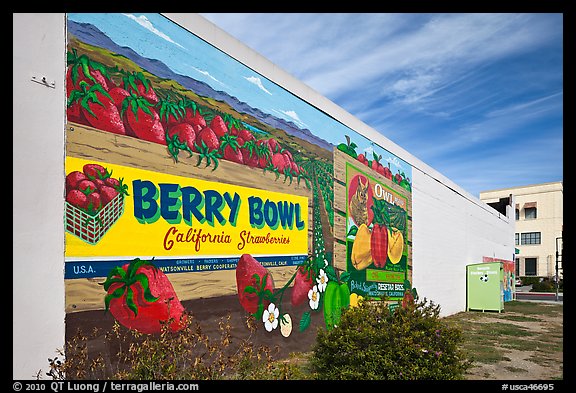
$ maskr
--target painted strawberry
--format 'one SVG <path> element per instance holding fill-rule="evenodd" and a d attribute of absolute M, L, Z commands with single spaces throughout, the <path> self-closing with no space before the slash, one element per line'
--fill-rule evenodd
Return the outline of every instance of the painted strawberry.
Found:
<path fill-rule="evenodd" d="M 258 167 L 262 168 L 267 168 L 270 164 L 271 166 L 271 149 L 268 140 L 259 140 L 255 143 L 257 143 L 257 152 L 259 159 Z"/>
<path fill-rule="evenodd" d="M 283 173 L 285 168 L 286 168 L 287 163 L 290 167 L 289 161 L 288 163 L 286 157 L 284 154 L 280 153 L 274 153 L 271 158 L 271 162 L 274 168 L 278 170 L 281 173 Z"/>
<path fill-rule="evenodd" d="M 106 92 L 115 85 L 108 75 L 107 67 L 102 64 L 91 59 L 85 54 L 78 56 L 76 49 L 73 49 L 72 52 L 67 52 L 67 61 L 66 88 L 68 98 L 73 90 L 79 89 L 79 84 L 83 81 L 89 84 L 87 85 L 100 84 Z"/>
<path fill-rule="evenodd" d="M 403 179 L 402 175 L 398 172 L 394 177 L 394 181 L 398 184 L 400 184 L 401 183 Z"/>
<path fill-rule="evenodd" d="M 291 168 L 291 170 L 292 174 L 296 176 L 299 175 L 300 171 L 300 170 L 297 164 L 293 161 L 290 162 Z"/>
<path fill-rule="evenodd" d="M 85 174 L 83 172 L 79 171 L 71 171 L 66 177 L 65 183 L 66 185 L 66 190 L 67 192 L 73 189 L 76 189 L 78 185 L 82 180 L 86 180 L 87 178 Z"/>
<path fill-rule="evenodd" d="M 215 115 L 210 123 L 210 127 L 218 138 L 222 137 L 228 133 L 228 129 L 223 119 L 220 115 Z"/>
<path fill-rule="evenodd" d="M 77 189 L 72 189 L 67 193 L 66 197 L 66 201 L 72 205 L 78 208 L 84 209 L 87 207 L 88 203 L 88 197 L 81 191 Z"/>
<path fill-rule="evenodd" d="M 102 286 L 107 293 L 104 299 L 105 305 L 105 310 L 110 312 L 118 322 L 129 329 L 138 331 L 145 334 L 156 334 L 161 333 L 163 324 L 167 323 L 170 331 L 174 332 L 182 330 L 186 326 L 187 315 L 171 283 L 165 273 L 156 267 L 152 262 L 137 258 L 121 267 L 113 267 Z"/>
<path fill-rule="evenodd" d="M 106 168 L 99 164 L 91 163 L 84 165 L 82 170 L 86 177 L 90 180 L 99 179 L 103 180 L 109 178 L 111 174 Z"/>
<path fill-rule="evenodd" d="M 255 137 L 254 137 L 253 133 L 246 129 L 241 129 L 240 131 L 239 129 L 238 136 L 241 138 L 245 141 L 255 141 Z"/>
<path fill-rule="evenodd" d="M 184 121 L 196 127 L 197 129 L 198 125 L 201 129 L 207 126 L 206 120 L 205 119 L 200 112 L 196 107 L 194 102 L 194 105 L 186 106 L 185 111 Z"/>
<path fill-rule="evenodd" d="M 126 135 L 124 124 L 114 102 L 106 90 L 99 84 L 95 84 L 91 86 L 86 81 L 80 81 L 80 90 L 73 90 L 70 95 L 68 102 L 68 108 L 77 103 L 80 107 L 81 113 L 86 122 L 83 123 L 98 129 L 122 135 Z"/>
<path fill-rule="evenodd" d="M 102 186 L 107 185 L 109 185 L 104 180 L 100 179 L 96 178 L 98 179 L 95 179 L 91 180 L 95 185 L 98 191 L 100 190 Z M 116 180 L 115 178 L 114 180 Z"/>
<path fill-rule="evenodd" d="M 74 102 L 69 102 L 66 110 L 67 120 L 69 121 L 78 123 L 83 124 L 88 124 L 82 112 L 82 109 L 78 100 Z"/>
<path fill-rule="evenodd" d="M 95 191 L 99 190 L 93 181 L 86 179 L 81 181 L 77 184 L 77 189 L 81 191 L 85 194 L 88 195 Z"/>
<path fill-rule="evenodd" d="M 101 195 L 97 192 L 93 192 L 87 196 L 87 202 L 88 200 L 87 209 L 90 211 L 95 214 L 96 213 L 100 211 L 103 206 L 104 206 L 102 202 Z"/>
<path fill-rule="evenodd" d="M 167 144 L 165 135 L 165 131 L 160 121 L 159 115 L 149 102 L 142 96 L 131 94 L 129 97 L 125 98 L 121 112 L 126 125 L 126 133 L 131 136 L 144 140 L 164 145 Z"/>
<path fill-rule="evenodd" d="M 180 150 L 184 150 L 188 152 L 191 157 L 194 148 L 195 149 L 194 145 L 196 140 L 196 134 L 192 125 L 188 123 L 178 123 L 168 128 L 167 135 L 167 146 L 170 153 L 175 160 L 178 161 L 178 157 Z"/>
<path fill-rule="evenodd" d="M 280 151 L 281 149 L 281 147 L 277 140 L 273 138 L 269 138 L 268 141 L 268 143 L 270 147 L 271 153 L 275 153 Z"/>
<path fill-rule="evenodd" d="M 175 102 L 168 99 L 162 99 L 157 106 L 159 116 L 162 124 L 165 129 L 175 125 L 179 124 L 184 121 L 185 111 L 181 103 Z"/>
<path fill-rule="evenodd" d="M 143 98 L 147 100 L 150 105 L 156 105 L 159 101 L 154 89 L 153 88 L 149 79 L 146 78 L 142 72 L 129 72 L 123 71 L 123 88 L 129 92 Z"/>
<path fill-rule="evenodd" d="M 104 207 L 105 206 L 116 197 L 119 193 L 115 188 L 109 186 L 103 185 L 99 191 L 101 196 L 101 200 Z"/>
<path fill-rule="evenodd" d="M 291 293 L 291 304 L 294 306 L 298 306 L 308 300 L 308 293 L 310 289 L 314 286 L 314 282 L 311 270 L 303 266 L 300 266 L 297 271 L 294 281 L 294 284 Z"/>
<path fill-rule="evenodd" d="M 197 134 L 196 139 L 197 149 L 204 143 L 209 150 L 219 150 L 220 146 L 220 142 L 218 137 L 210 127 L 205 127 Z"/>
<path fill-rule="evenodd" d="M 130 94 L 128 91 L 120 87 L 114 87 L 108 91 L 108 93 L 112 99 L 119 112 L 122 110 L 123 102 Z"/>
<path fill-rule="evenodd" d="M 220 146 L 222 153 L 223 159 L 241 164 L 244 164 L 243 155 L 241 151 L 240 147 L 237 141 L 237 137 L 229 134 L 225 134 L 224 136 L 220 138 L 221 145 Z"/>
<path fill-rule="evenodd" d="M 260 313 L 269 305 L 271 296 L 274 290 L 274 284 L 273 279 L 268 270 L 261 265 L 256 259 L 249 254 L 243 254 L 238 261 L 236 269 L 236 278 L 239 300 L 242 307 L 248 312 L 252 314 L 256 314 Z"/>
<path fill-rule="evenodd" d="M 241 149 L 244 164 L 245 164 L 251 167 L 258 167 L 259 164 L 258 147 L 254 140 L 250 140 L 243 143 Z"/>

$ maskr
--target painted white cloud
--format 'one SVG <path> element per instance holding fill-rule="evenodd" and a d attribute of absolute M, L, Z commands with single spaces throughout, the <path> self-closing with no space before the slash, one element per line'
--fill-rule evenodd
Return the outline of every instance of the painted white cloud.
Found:
<path fill-rule="evenodd" d="M 288 117 L 298 125 L 298 126 L 303 127 L 308 127 L 300 118 L 298 114 L 293 110 L 289 110 L 285 111 L 286 110 L 279 110 L 273 109 L 271 110 L 277 113 L 280 113 Z"/>
<path fill-rule="evenodd" d="M 225 84 L 213 76 L 207 71 L 199 69 L 193 66 L 191 66 L 195 71 L 207 77 L 224 86 L 226 86 Z"/>
<path fill-rule="evenodd" d="M 244 77 L 246 80 L 252 83 L 262 90 L 263 91 L 270 95 L 272 95 L 273 94 L 264 87 L 260 78 L 253 76 L 249 76 L 251 77 Z"/>
<path fill-rule="evenodd" d="M 133 20 L 143 27 L 151 32 L 167 41 L 176 45 L 184 49 L 186 49 L 183 46 L 172 40 L 169 36 L 155 28 L 148 18 L 146 16 L 142 15 L 138 17 L 132 14 L 123 14 L 127 17 Z"/>

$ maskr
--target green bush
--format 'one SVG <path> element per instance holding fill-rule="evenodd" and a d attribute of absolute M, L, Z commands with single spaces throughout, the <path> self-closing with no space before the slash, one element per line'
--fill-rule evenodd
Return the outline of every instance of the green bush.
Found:
<path fill-rule="evenodd" d="M 532 285 L 531 293 L 532 292 L 555 292 L 556 288 L 556 283 L 548 278 L 544 278 L 541 282 L 537 282 Z"/>
<path fill-rule="evenodd" d="M 359 307 L 351 307 L 343 311 L 340 323 L 336 328 L 327 331 L 319 330 L 311 359 L 311 366 L 318 379 L 339 380 L 344 379 L 367 380 L 383 379 L 390 380 L 404 379 L 413 380 L 453 380 L 462 379 L 471 362 L 466 358 L 462 346 L 464 338 L 459 328 L 450 326 L 439 317 L 440 306 L 425 300 L 416 301 L 392 311 L 382 302 L 362 302 Z"/>

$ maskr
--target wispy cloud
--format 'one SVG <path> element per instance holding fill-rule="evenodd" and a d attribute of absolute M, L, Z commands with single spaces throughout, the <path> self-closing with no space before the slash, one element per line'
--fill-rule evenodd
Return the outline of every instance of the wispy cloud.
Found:
<path fill-rule="evenodd" d="M 222 86 L 226 86 L 226 84 L 225 84 L 210 74 L 208 71 L 199 69 L 193 66 L 190 67 L 195 70 L 197 72 L 209 78 L 222 85 Z"/>
<path fill-rule="evenodd" d="M 255 85 L 267 94 L 272 95 L 272 93 L 265 88 L 260 78 L 253 76 L 249 76 L 251 77 L 244 77 L 246 80 Z"/>
<path fill-rule="evenodd" d="M 167 41 L 180 47 L 186 49 L 181 45 L 174 41 L 167 35 L 160 31 L 156 28 L 154 26 L 147 17 L 143 15 L 139 16 L 136 16 L 132 14 L 123 14 L 127 17 L 133 20 L 146 29 Z"/>
<path fill-rule="evenodd" d="M 291 120 L 295 122 L 298 126 L 303 127 L 307 127 L 307 125 L 302 121 L 297 113 L 293 110 L 280 110 L 272 109 L 274 112 L 282 114 L 286 116 Z"/>
<path fill-rule="evenodd" d="M 366 14 L 308 14 L 288 13 L 284 14 L 206 14 L 208 18 L 255 50 L 428 164 L 463 186 L 473 189 L 492 188 L 498 169 L 510 174 L 504 181 L 522 182 L 531 183 L 530 173 L 544 175 L 539 168 L 546 166 L 549 175 L 562 172 L 562 162 L 555 159 L 546 164 L 535 163 L 546 160 L 544 153 L 530 147 L 540 144 L 556 151 L 562 146 L 563 88 L 563 15 L 530 13 Z M 526 159 L 527 154 L 533 154 L 534 159 Z"/>

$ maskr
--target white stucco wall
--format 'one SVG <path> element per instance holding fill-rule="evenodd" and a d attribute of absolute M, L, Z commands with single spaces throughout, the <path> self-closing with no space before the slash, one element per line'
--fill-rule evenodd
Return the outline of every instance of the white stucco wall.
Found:
<path fill-rule="evenodd" d="M 13 14 L 13 364 L 13 379 L 34 379 L 34 374 L 41 369 L 48 371 L 48 359 L 57 356 L 56 350 L 63 347 L 64 340 L 64 228 L 63 224 L 64 204 L 64 115 L 65 101 L 64 82 L 65 58 L 65 14 Z M 31 80 L 33 75 L 46 76 L 48 81 L 55 80 L 55 88 L 45 86 Z"/>
<path fill-rule="evenodd" d="M 13 119 L 13 289 L 13 379 L 31 379 L 40 368 L 47 372 L 47 359 L 56 355 L 56 348 L 62 348 L 64 339 L 64 238 L 63 215 L 64 176 L 65 62 L 65 14 L 13 14 Z M 514 250 L 514 223 L 491 208 L 417 158 L 338 106 L 198 15 L 169 13 L 164 15 L 344 124 L 374 141 L 413 166 L 413 283 L 420 295 L 440 304 L 443 316 L 465 310 L 465 268 L 467 264 L 481 262 L 483 255 L 511 260 Z M 46 76 L 49 81 L 55 80 L 55 89 L 31 81 L 32 75 Z"/>

